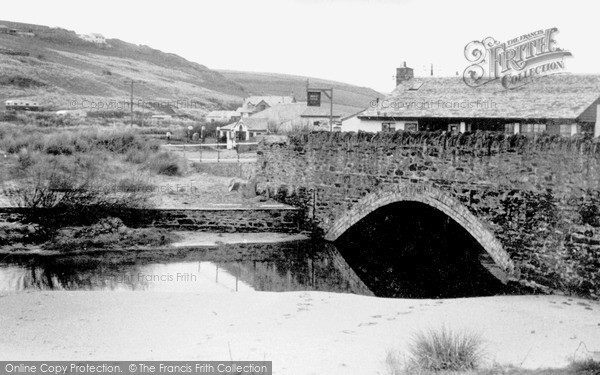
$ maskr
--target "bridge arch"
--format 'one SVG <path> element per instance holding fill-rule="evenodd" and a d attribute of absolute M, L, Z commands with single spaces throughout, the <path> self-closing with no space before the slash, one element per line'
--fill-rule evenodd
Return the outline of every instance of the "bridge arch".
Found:
<path fill-rule="evenodd" d="M 417 202 L 425 204 L 439 210 L 459 224 L 476 240 L 508 277 L 516 277 L 516 270 L 514 264 L 500 242 L 489 229 L 458 200 L 436 188 L 426 185 L 406 185 L 389 188 L 374 192 L 364 197 L 349 210 L 336 220 L 326 234 L 324 239 L 334 241 L 365 217 L 379 208 L 398 202 Z"/>

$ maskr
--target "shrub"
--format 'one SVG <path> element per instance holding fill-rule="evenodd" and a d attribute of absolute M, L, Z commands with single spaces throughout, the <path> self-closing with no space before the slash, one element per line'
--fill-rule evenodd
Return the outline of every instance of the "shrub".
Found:
<path fill-rule="evenodd" d="M 181 176 L 185 173 L 187 165 L 186 162 L 179 157 L 170 153 L 166 152 L 163 152 L 156 154 L 149 159 L 147 163 L 147 167 L 152 171 L 158 174 L 166 175 L 171 176 Z"/>
<path fill-rule="evenodd" d="M 387 369 L 386 374 L 389 375 L 400 375 L 404 374 L 405 367 L 403 363 L 399 357 L 398 353 L 392 351 L 388 351 L 385 362 L 386 368 Z"/>
<path fill-rule="evenodd" d="M 129 150 L 125 156 L 125 161 L 130 163 L 137 164 L 142 164 L 147 161 L 150 157 L 150 151 L 145 149 L 143 150 L 136 149 L 132 150 Z"/>
<path fill-rule="evenodd" d="M 147 190 L 137 188 L 132 190 L 129 183 L 129 189 L 118 190 L 112 189 L 106 190 L 105 179 L 99 174 L 101 159 L 94 155 L 85 155 L 67 157 L 61 155 L 57 156 L 32 157 L 31 165 L 22 171 L 23 177 L 16 186 L 4 189 L 4 194 L 8 196 L 12 204 L 19 207 L 32 208 L 27 219 L 48 228 L 69 225 L 85 225 L 125 209 L 146 207 L 148 200 Z"/>
<path fill-rule="evenodd" d="M 572 362 L 569 367 L 569 370 L 576 374 L 587 375 L 595 375 L 600 374 L 600 362 L 595 361 L 591 359 L 586 359 L 588 360 L 576 361 Z"/>
<path fill-rule="evenodd" d="M 129 228 L 124 225 L 120 218 L 108 217 L 102 219 L 93 225 L 84 227 L 69 227 L 61 228 L 45 246 L 48 249 L 65 251 L 95 249 L 121 249 L 129 247 L 146 246 L 164 246 L 180 239 L 180 237 L 163 228 Z"/>
<path fill-rule="evenodd" d="M 124 111 L 120 110 L 105 110 L 103 111 L 90 111 L 87 115 L 88 117 L 93 118 L 115 119 L 122 119 L 129 115 L 129 112 Z"/>
<path fill-rule="evenodd" d="M 437 330 L 430 330 L 424 333 L 417 333 L 414 337 L 409 350 L 411 359 L 409 366 L 415 370 L 420 371 L 466 371 L 476 369 L 481 362 L 482 352 L 482 341 L 479 335 L 465 333 L 459 334 L 443 326 Z"/>
<path fill-rule="evenodd" d="M 120 192 L 132 193 L 151 192 L 155 190 L 155 186 L 148 181 L 148 179 L 141 176 L 133 175 L 135 176 L 125 178 L 120 180 L 117 184 L 117 190 Z"/>

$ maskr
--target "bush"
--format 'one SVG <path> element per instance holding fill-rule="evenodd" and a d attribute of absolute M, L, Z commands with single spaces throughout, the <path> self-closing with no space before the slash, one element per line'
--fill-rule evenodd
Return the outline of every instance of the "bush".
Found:
<path fill-rule="evenodd" d="M 576 361 L 572 362 L 569 367 L 569 370 L 576 374 L 587 375 L 595 375 L 600 374 L 600 362 L 595 361 L 591 359 L 586 359 L 588 360 Z"/>
<path fill-rule="evenodd" d="M 166 175 L 171 176 L 182 176 L 187 169 L 187 163 L 179 157 L 170 153 L 166 152 L 162 152 L 157 154 L 156 154 L 149 159 L 147 163 L 147 167 L 152 171 L 158 174 Z"/>
<path fill-rule="evenodd" d="M 148 150 L 142 150 L 136 149 L 134 150 L 129 150 L 125 156 L 125 161 L 130 163 L 137 164 L 142 164 L 148 160 L 149 160 L 150 156 L 150 151 Z"/>
<path fill-rule="evenodd" d="M 134 175 L 133 177 L 128 177 L 120 180 L 117 184 L 117 189 L 119 192 L 134 193 L 140 193 L 145 192 L 149 193 L 155 191 L 155 186 L 149 182 L 145 177 L 139 176 Z"/>
<path fill-rule="evenodd" d="M 130 247 L 147 246 L 165 246 L 181 238 L 165 229 L 159 228 L 127 228 L 119 218 L 108 217 L 102 219 L 92 226 L 80 227 L 69 227 L 61 228 L 45 246 L 48 249 L 64 251 L 96 249 L 121 249 Z"/>
<path fill-rule="evenodd" d="M 466 333 L 459 334 L 443 326 L 439 329 L 416 334 L 410 347 L 410 362 L 409 367 L 416 371 L 466 371 L 475 369 L 480 365 L 482 354 L 482 342 L 480 336 Z"/>
<path fill-rule="evenodd" d="M 28 220 L 41 225 L 46 228 L 50 228 L 68 225 L 86 225 L 94 222 L 115 212 L 119 212 L 125 209 L 146 207 L 148 203 L 147 184 L 143 189 L 139 188 L 141 183 L 135 181 L 127 183 L 128 189 L 107 189 L 106 181 L 100 174 L 100 158 L 95 155 L 84 155 L 67 157 L 63 155 L 42 157 L 33 155 L 28 161 L 22 163 L 30 165 L 21 172 L 23 176 L 16 186 L 4 189 L 4 194 L 9 197 L 13 205 L 20 207 L 32 208 L 29 214 Z M 131 188 L 135 183 L 137 188 Z"/>

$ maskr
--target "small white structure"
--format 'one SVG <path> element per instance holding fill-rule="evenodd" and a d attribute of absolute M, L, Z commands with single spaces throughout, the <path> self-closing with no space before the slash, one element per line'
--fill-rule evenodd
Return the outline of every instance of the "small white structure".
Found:
<path fill-rule="evenodd" d="M 225 135 L 227 138 L 227 148 L 231 148 L 234 147 L 237 141 L 246 141 L 253 137 L 267 133 L 268 125 L 267 119 L 263 118 L 256 118 L 250 117 L 248 118 L 243 118 L 236 122 L 219 128 L 219 137 L 223 137 Z"/>
<path fill-rule="evenodd" d="M 158 123 L 167 122 L 173 119 L 174 118 L 170 115 L 163 114 L 159 115 L 152 115 L 151 117 L 151 121 L 155 123 Z"/>
<path fill-rule="evenodd" d="M 91 34 L 80 35 L 78 36 L 82 39 L 89 42 L 97 44 L 106 44 L 106 40 L 104 36 L 102 34 L 96 33 L 89 33 Z"/>
<path fill-rule="evenodd" d="M 36 101 L 24 98 L 25 99 L 10 99 L 5 101 L 5 107 L 8 109 L 18 109 L 37 110 L 41 109 L 41 105 Z"/>
<path fill-rule="evenodd" d="M 65 116 L 82 117 L 86 117 L 87 115 L 87 113 L 85 111 L 81 110 L 60 110 L 56 112 L 56 115 L 61 116 Z"/>

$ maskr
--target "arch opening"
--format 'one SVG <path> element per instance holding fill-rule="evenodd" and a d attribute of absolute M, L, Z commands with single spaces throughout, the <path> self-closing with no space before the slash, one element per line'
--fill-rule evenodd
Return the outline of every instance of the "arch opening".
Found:
<path fill-rule="evenodd" d="M 361 218 L 336 239 L 335 244 L 344 258 L 362 280 L 377 296 L 386 297 L 415 298 L 447 298 L 496 295 L 511 292 L 506 284 L 506 275 L 478 240 L 463 226 L 444 212 L 426 203 L 415 200 L 404 200 L 383 205 Z"/>

